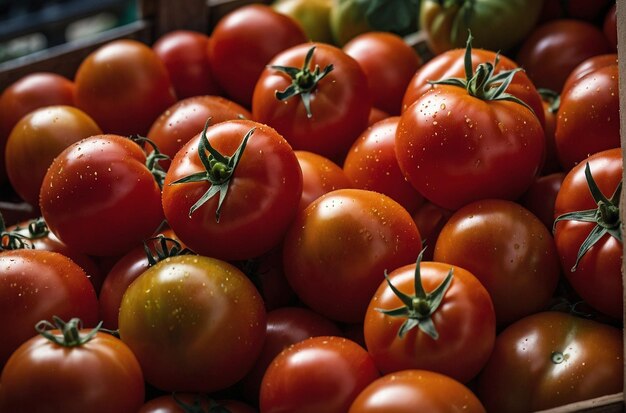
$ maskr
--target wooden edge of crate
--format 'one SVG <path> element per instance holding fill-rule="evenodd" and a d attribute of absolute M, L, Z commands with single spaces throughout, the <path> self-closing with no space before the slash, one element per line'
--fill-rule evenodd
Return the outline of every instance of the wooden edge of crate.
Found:
<path fill-rule="evenodd" d="M 592 399 L 565 405 L 550 409 L 539 411 L 534 413 L 571 413 L 575 412 L 612 413 L 619 413 L 624 412 L 624 394 L 621 392 L 614 394 L 608 395 Z"/>

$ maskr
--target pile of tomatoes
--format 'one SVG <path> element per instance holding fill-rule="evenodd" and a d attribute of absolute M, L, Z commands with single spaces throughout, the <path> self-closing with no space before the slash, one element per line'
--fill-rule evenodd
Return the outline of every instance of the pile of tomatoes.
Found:
<path fill-rule="evenodd" d="M 437 51 L 431 60 L 424 60 L 395 33 L 366 31 L 341 46 L 309 41 L 298 21 L 261 3 L 240 7 L 223 17 L 209 35 L 184 30 L 167 33 L 150 46 L 133 40 L 114 40 L 85 57 L 72 80 L 50 73 L 31 73 L 5 89 L 0 97 L 0 137 L 3 149 L 0 180 L 13 193 L 23 210 L 6 209 L 0 224 L 0 319 L 6 327 L 0 346 L 0 411 L 5 412 L 351 412 L 529 412 L 619 392 L 623 385 L 621 238 L 619 207 L 623 162 L 620 146 L 615 1 L 597 1 L 592 21 L 570 1 L 569 18 L 555 17 L 548 1 L 530 34 L 504 53 L 484 48 L 468 32 L 463 47 Z M 447 42 L 428 32 L 434 50 Z"/>

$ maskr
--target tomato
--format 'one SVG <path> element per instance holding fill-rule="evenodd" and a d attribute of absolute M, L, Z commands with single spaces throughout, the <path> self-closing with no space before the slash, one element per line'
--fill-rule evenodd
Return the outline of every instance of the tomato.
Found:
<path fill-rule="evenodd" d="M 428 261 L 432 260 L 435 248 L 435 244 L 441 230 L 453 212 L 442 208 L 426 200 L 413 212 L 412 217 L 422 237 L 425 248 L 423 254 L 424 260 Z"/>
<path fill-rule="evenodd" d="M 387 195 L 402 205 L 407 211 L 412 212 L 423 202 L 423 198 L 420 194 L 405 178 L 398 164 L 395 151 L 395 138 L 399 117 L 390 117 L 369 127 L 353 144 L 344 161 L 343 170 L 355 188 L 371 190 Z"/>
<path fill-rule="evenodd" d="M 436 0 L 426 0 L 421 2 L 419 13 L 420 19 L 420 26 L 426 35 L 429 47 L 436 54 L 462 46 L 466 43 L 468 31 L 476 38 L 476 46 L 495 51 L 507 51 L 512 49 L 525 39 L 535 26 L 540 16 L 542 1 L 510 0 L 484 0 L 453 2 L 443 2 Z"/>
<path fill-rule="evenodd" d="M 228 120 L 239 119 L 251 119 L 252 115 L 249 111 L 238 104 L 223 97 L 206 95 L 190 97 L 179 101 L 163 112 L 152 125 L 146 136 L 155 143 L 160 152 L 172 158 L 190 140 L 202 131 L 208 118 L 211 125 Z M 170 164 L 169 160 L 161 162 L 163 169 L 168 169 Z"/>
<path fill-rule="evenodd" d="M 309 309 L 296 307 L 282 307 L 267 313 L 266 337 L 261 352 L 256 361 L 254 366 L 240 383 L 245 397 L 253 403 L 258 405 L 261 383 L 265 372 L 275 357 L 282 351 L 292 345 L 311 337 L 322 336 L 340 336 L 341 332 L 338 326 L 333 322 Z"/>
<path fill-rule="evenodd" d="M 88 327 L 96 324 L 98 315 L 96 294 L 83 269 L 67 257 L 59 253 L 44 250 L 24 249 L 4 250 L 0 255 L 0 322 L 9 327 L 0 342 L 0 366 L 4 365 L 11 354 L 25 341 L 33 336 L 33 326 L 42 319 L 49 319 L 54 315 L 63 318 L 80 317 Z"/>
<path fill-rule="evenodd" d="M 603 31 L 607 39 L 611 45 L 613 50 L 616 51 L 617 49 L 617 22 L 616 1 L 606 14 L 603 23 Z"/>
<path fill-rule="evenodd" d="M 167 391 L 208 392 L 220 390 L 232 385 L 243 377 L 252 367 L 260 351 L 265 335 L 266 314 L 260 295 L 248 278 L 237 268 L 223 261 L 203 256 L 182 255 L 165 259 L 150 267 L 130 285 L 124 294 L 119 314 L 119 332 L 121 338 L 137 356 L 147 382 L 159 389 Z"/>
<path fill-rule="evenodd" d="M 205 396 L 191 393 L 174 393 L 171 395 L 163 395 L 150 400 L 143 405 L 137 413 L 165 413 L 210 412 L 246 413 L 256 413 L 257 411 L 252 407 L 242 402 L 231 400 L 221 400 L 217 401 Z"/>
<path fill-rule="evenodd" d="M 367 350 L 371 354 L 378 369 L 384 374 L 410 369 L 422 369 L 443 373 L 463 383 L 475 377 L 485 364 L 492 350 L 496 332 L 496 319 L 492 301 L 487 291 L 473 274 L 463 268 L 440 262 L 421 262 L 421 253 L 416 263 L 403 266 L 385 274 L 385 278 L 371 298 L 365 317 L 364 334 Z"/>
<path fill-rule="evenodd" d="M 5 163 L 10 182 L 17 193 L 26 201 L 34 205 L 38 205 L 40 188 L 45 174 L 53 159 L 71 144 L 89 136 L 101 134 L 101 130 L 91 117 L 79 109 L 69 106 L 57 105 L 37 109 L 24 116 L 16 125 L 7 140 L 5 152 Z"/>
<path fill-rule="evenodd" d="M 531 315 L 511 325 L 498 336 L 491 358 L 479 377 L 477 391 L 480 399 L 488 411 L 517 413 L 547 409 L 622 391 L 623 375 L 623 346 L 622 331 L 614 327 L 561 312 L 544 312 Z"/>
<path fill-rule="evenodd" d="M 56 318 L 57 329 L 49 331 L 44 329 L 46 325 L 38 322 L 37 329 L 41 334 L 34 337 L 24 343 L 14 352 L 2 371 L 0 391 L 0 410 L 18 413 L 47 412 L 61 412 L 74 413 L 87 411 L 97 413 L 114 411 L 120 413 L 135 413 L 144 401 L 144 384 L 142 372 L 136 358 L 127 346 L 112 335 L 94 330 L 81 329 L 81 319 L 73 318 L 67 324 Z"/>
<path fill-rule="evenodd" d="M 445 375 L 427 370 L 406 370 L 386 375 L 376 380 L 366 387 L 353 402 L 348 413 L 412 413 L 418 411 L 433 413 L 452 413 L 461 411 L 469 413 L 485 413 L 486 411 L 479 400 L 470 389 L 463 384 Z"/>
<path fill-rule="evenodd" d="M 236 8 L 218 21 L 211 34 L 212 40 L 209 47 L 210 58 L 213 63 L 213 73 L 228 97 L 247 108 L 251 106 L 253 93 L 257 80 L 267 64 L 278 53 L 293 46 L 306 42 L 307 38 L 301 26 L 292 18 L 278 12 L 263 4 L 251 4 Z"/>
<path fill-rule="evenodd" d="M 555 92 L 548 89 L 539 89 L 539 92 L 542 98 L 542 103 L 544 111 L 544 116 L 545 120 L 544 125 L 545 145 L 546 143 L 545 158 L 540 174 L 545 175 L 561 171 L 562 168 L 559 162 L 556 147 L 555 137 L 556 121 L 557 114 L 560 103 L 560 96 Z"/>
<path fill-rule="evenodd" d="M 360 133 L 366 128 L 371 107 L 371 100 L 365 73 L 354 59 L 336 47 L 319 43 L 307 43 L 290 48 L 275 56 L 261 74 L 255 87 L 252 106 L 253 119 L 274 127 L 297 150 L 305 150 L 317 153 L 339 163 Z"/>
<path fill-rule="evenodd" d="M 352 188 L 353 184 L 342 168 L 327 158 L 312 152 L 304 151 L 295 151 L 303 176 L 303 189 L 299 209 L 303 209 L 320 196 L 337 189 Z"/>
<path fill-rule="evenodd" d="M 263 378 L 260 394 L 260 410 L 265 413 L 315 412 L 336 413 L 345 413 L 358 394 L 370 383 L 380 376 L 371 357 L 361 346 L 347 339 L 334 336 L 320 336 L 307 339 L 293 345 L 284 350 L 272 361 Z"/>
<path fill-rule="evenodd" d="M 146 165 L 146 156 L 139 145 L 129 139 L 116 135 L 95 135 L 72 144 L 54 159 L 43 180 L 40 201 L 41 212 L 51 231 L 63 242 L 77 251 L 98 256 L 107 256 L 125 253 L 155 231 L 164 218 L 160 203 L 161 193 L 158 183 Z"/>
<path fill-rule="evenodd" d="M 212 73 L 212 62 L 210 61 L 208 49 L 211 38 L 204 33 L 188 30 L 174 30 L 159 37 L 151 47 L 164 64 L 166 68 L 178 99 L 201 95 L 216 95 L 222 91 Z"/>
<path fill-rule="evenodd" d="M 487 62 L 479 65 L 475 72 L 466 72 L 466 79 L 456 78 L 431 89 L 420 97 L 404 111 L 397 126 L 395 149 L 400 168 L 407 179 L 426 199 L 445 209 L 455 210 L 473 201 L 488 198 L 516 199 L 524 193 L 538 174 L 544 160 L 545 138 L 541 123 L 530 108 L 504 90 L 492 87 L 503 82 L 503 73 L 494 76 L 492 65 Z M 467 68 L 471 67 L 471 42 L 469 42 L 465 57 Z M 507 80 L 516 75 L 514 71 L 508 71 Z M 503 96 L 496 96 L 503 91 Z"/>
<path fill-rule="evenodd" d="M 330 26 L 330 15 L 332 8 L 333 0 L 278 0 L 271 3 L 272 8 L 281 13 L 289 16 L 300 23 L 308 39 L 312 41 L 333 44 L 333 38 Z"/>
<path fill-rule="evenodd" d="M 623 165 L 621 149 L 616 148 L 594 154 L 568 172 L 563 181 L 555 202 L 555 217 L 560 217 L 554 228 L 554 236 L 563 272 L 577 293 L 591 306 L 597 310 L 619 320 L 623 317 L 621 265 L 623 248 L 620 229 L 619 206 Z M 591 211 L 586 214 L 571 214 L 579 211 Z"/>
<path fill-rule="evenodd" d="M 166 68 L 157 55 L 149 46 L 134 40 L 121 39 L 109 42 L 92 52 L 82 61 L 75 75 L 76 95 L 76 105 L 93 118 L 105 133 L 124 135 L 138 134 L 145 136 L 150 126 L 164 110 L 175 103 L 176 97 Z"/>
<path fill-rule="evenodd" d="M 556 288 L 560 274 L 560 265 L 554 241 L 548 228 L 532 213 L 515 202 L 502 200 L 486 199 L 469 204 L 454 213 L 448 220 L 440 232 L 435 248 L 434 259 L 462 267 L 473 273 L 487 289 L 493 301 L 498 326 L 502 327 L 524 316 L 546 308 Z"/>
<path fill-rule="evenodd" d="M 586 0 L 569 0 L 565 1 L 557 0 L 543 0 L 542 20 L 549 20 L 563 18 L 570 18 L 594 22 L 598 20 L 614 0 L 596 0 L 592 1 Z"/>
<path fill-rule="evenodd" d="M 164 212 L 170 226 L 181 240 L 194 251 L 200 254 L 227 260 L 241 260 L 257 257 L 278 245 L 297 210 L 302 191 L 302 174 L 294 152 L 282 136 L 270 127 L 248 120 L 233 120 L 214 125 L 188 142 L 175 156 L 165 179 L 162 201 Z M 208 159 L 206 152 L 209 146 L 221 154 L 221 160 L 213 155 Z M 187 176 L 201 176 L 203 180 L 184 182 Z M 211 191 L 220 192 L 219 197 L 205 198 Z"/>
<path fill-rule="evenodd" d="M 580 79 L 597 70 L 603 67 L 617 65 L 618 63 L 618 57 L 616 53 L 608 53 L 610 54 L 595 55 L 585 60 L 573 69 L 568 76 L 563 87 L 562 94 L 563 94 Z"/>
<path fill-rule="evenodd" d="M 593 24 L 581 20 L 569 19 L 558 19 L 543 24 L 534 29 L 524 41 L 516 56 L 516 60 L 538 87 L 548 88 L 560 93 L 568 75 L 575 67 L 589 57 L 611 52 L 610 46 L 602 31 Z"/>
<path fill-rule="evenodd" d="M 343 51 L 357 61 L 367 76 L 369 86 L 373 100 L 373 105 L 392 115 L 400 114 L 403 96 L 407 87 L 413 76 L 422 63 L 416 52 L 400 36 L 386 32 L 366 32 L 354 38 L 342 47 Z"/>
<path fill-rule="evenodd" d="M 329 17 L 330 21 L 330 26 L 333 39 L 332 44 L 336 44 L 340 47 L 344 45 L 353 38 L 358 35 L 373 30 L 366 18 L 367 4 L 368 3 L 356 0 L 335 0 L 331 8 Z"/>
<path fill-rule="evenodd" d="M 554 208 L 557 195 L 561 187 L 562 182 L 565 176 L 564 172 L 556 172 L 551 174 L 545 175 L 537 178 L 520 200 L 521 205 L 527 209 L 543 222 L 544 225 L 551 231 L 554 221 Z"/>
<path fill-rule="evenodd" d="M 374 107 L 372 107 L 370 111 L 370 114 L 368 120 L 368 126 L 371 126 L 377 122 L 391 116 L 389 114 L 381 110 Z"/>
<path fill-rule="evenodd" d="M 302 302 L 317 312 L 337 321 L 348 322 L 361 322 L 370 299 L 383 278 L 384 270 L 398 267 L 414 261 L 422 247 L 420 235 L 410 215 L 402 206 L 387 196 L 372 191 L 355 189 L 339 189 L 323 195 L 298 214 L 288 230 L 283 245 L 283 257 L 285 274 L 290 284 Z"/>

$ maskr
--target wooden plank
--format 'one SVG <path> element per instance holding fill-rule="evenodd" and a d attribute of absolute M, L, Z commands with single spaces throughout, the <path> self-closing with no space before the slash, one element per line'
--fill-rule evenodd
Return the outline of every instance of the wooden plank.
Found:
<path fill-rule="evenodd" d="M 141 10 L 147 14 L 142 15 L 154 23 L 152 36 L 155 40 L 159 37 L 168 32 L 179 29 L 193 30 L 205 33 L 209 32 L 210 23 L 209 14 L 209 6 L 206 0 L 179 0 L 175 1 L 167 0 L 151 0 L 143 3 L 147 3 Z"/>
<path fill-rule="evenodd" d="M 600 413 L 620 413 L 624 412 L 624 400 L 623 393 L 616 393 L 618 394 L 609 395 L 585 401 L 573 403 L 567 405 L 540 411 L 534 413 L 572 413 L 577 412 Z"/>

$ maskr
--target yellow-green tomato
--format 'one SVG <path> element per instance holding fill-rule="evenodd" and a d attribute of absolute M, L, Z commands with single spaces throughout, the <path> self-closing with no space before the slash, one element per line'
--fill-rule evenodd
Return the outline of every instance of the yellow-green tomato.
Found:
<path fill-rule="evenodd" d="M 330 26 L 330 13 L 332 4 L 332 0 L 277 0 L 271 5 L 275 10 L 291 17 L 300 23 L 310 41 L 333 44 L 333 38 Z"/>

